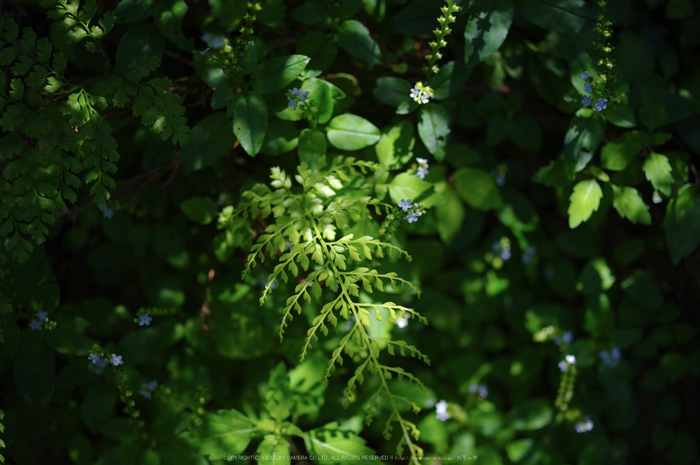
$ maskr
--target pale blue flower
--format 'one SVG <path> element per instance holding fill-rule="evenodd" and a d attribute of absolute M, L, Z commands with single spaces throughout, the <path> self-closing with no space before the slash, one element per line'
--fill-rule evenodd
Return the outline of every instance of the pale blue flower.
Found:
<path fill-rule="evenodd" d="M 97 364 L 100 359 L 101 361 L 100 357 L 95 354 L 90 353 L 88 357 L 90 361 L 92 361 L 93 364 Z"/>
<path fill-rule="evenodd" d="M 88 369 L 98 375 L 102 373 L 107 364 L 107 360 L 95 356 L 95 357 L 92 364 L 88 364 Z"/>
<path fill-rule="evenodd" d="M 412 211 L 404 218 L 407 219 L 409 223 L 412 223 L 417 221 L 418 217 L 417 213 L 413 211 Z"/>
<path fill-rule="evenodd" d="M 527 264 L 531 262 L 533 257 L 536 255 L 536 248 L 533 246 L 528 246 L 523 252 L 521 259 L 522 264 Z"/>
<path fill-rule="evenodd" d="M 47 311 L 37 310 L 36 316 L 39 321 L 48 321 L 47 315 Z"/>
<path fill-rule="evenodd" d="M 585 95 L 581 102 L 584 106 L 591 106 L 592 101 L 591 100 L 591 96 L 587 95 Z"/>
<path fill-rule="evenodd" d="M 288 106 L 292 106 L 295 111 L 298 107 L 297 101 L 294 99 L 290 97 L 286 97 L 288 98 Z"/>
<path fill-rule="evenodd" d="M 425 177 L 428 173 L 428 169 L 424 167 L 420 166 L 422 167 L 418 167 L 417 174 L 417 176 L 421 178 L 422 179 L 426 178 Z"/>
<path fill-rule="evenodd" d="M 585 83 L 584 84 L 584 91 L 588 93 L 592 93 L 592 84 L 587 82 Z"/>
<path fill-rule="evenodd" d="M 448 405 L 446 401 L 442 400 L 436 404 L 436 415 L 439 420 L 443 421 L 443 422 L 447 420 L 452 417 L 447 412 Z"/>
<path fill-rule="evenodd" d="M 610 352 L 603 350 L 599 351 L 599 357 L 603 362 L 605 366 L 609 367 L 613 367 L 619 363 L 621 359 L 621 350 L 617 347 L 613 347 Z"/>
<path fill-rule="evenodd" d="M 42 323 L 41 321 L 33 320 L 29 323 L 30 328 L 33 330 L 42 330 Z"/>
<path fill-rule="evenodd" d="M 567 362 L 565 361 L 561 361 L 558 365 L 560 369 L 561 372 L 567 372 L 569 368 L 569 366 Z"/>
<path fill-rule="evenodd" d="M 598 111 L 602 111 L 602 110 L 607 108 L 607 106 L 606 104 L 608 100 L 606 99 L 599 98 L 597 102 L 594 105 L 595 110 Z"/>
<path fill-rule="evenodd" d="M 424 158 L 417 157 L 416 160 L 418 163 L 423 165 L 423 164 L 427 165 L 428 163 L 427 159 L 422 159 Z"/>
<path fill-rule="evenodd" d="M 106 218 L 111 219 L 113 216 L 115 212 L 110 208 L 105 205 L 99 209 L 103 212 L 103 217 Z"/>
<path fill-rule="evenodd" d="M 412 205 L 411 203 L 411 199 L 406 200 L 402 199 L 401 200 L 398 204 L 398 207 L 403 209 L 403 211 L 408 211 L 409 207 L 410 209 Z"/>
<path fill-rule="evenodd" d="M 562 337 L 563 342 L 566 344 L 571 344 L 573 340 L 573 335 L 571 331 L 566 331 Z"/>
<path fill-rule="evenodd" d="M 575 428 L 578 433 L 583 433 L 589 431 L 591 431 L 594 427 L 594 426 L 589 416 L 586 416 L 583 422 L 580 422 L 576 423 Z"/>
<path fill-rule="evenodd" d="M 210 50 L 209 46 L 208 48 L 204 49 L 206 50 L 200 51 L 199 50 L 200 55 L 202 55 L 203 56 L 206 52 Z"/>
<path fill-rule="evenodd" d="M 158 381 L 154 380 L 147 383 L 142 383 L 141 388 L 140 394 L 146 398 L 151 400 L 151 394 L 157 387 L 157 382 Z"/>
<path fill-rule="evenodd" d="M 570 345 L 573 340 L 573 336 L 571 331 L 567 331 L 562 335 L 555 335 L 554 338 L 555 343 L 559 346 L 563 344 Z"/>
<path fill-rule="evenodd" d="M 579 79 L 584 80 L 591 76 L 590 75 L 588 71 L 584 71 L 583 73 L 579 75 Z"/>
<path fill-rule="evenodd" d="M 289 92 L 291 96 L 295 96 L 295 95 L 299 97 L 302 103 L 306 102 L 307 96 L 308 98 L 309 93 L 308 91 L 304 91 L 295 87 L 291 90 Z"/>
<path fill-rule="evenodd" d="M 479 396 L 484 399 L 488 397 L 488 388 L 486 384 L 485 383 L 481 383 L 479 384 L 473 384 L 468 388 L 468 392 L 472 394 L 476 394 L 478 392 Z"/>
<path fill-rule="evenodd" d="M 224 38 L 218 35 L 213 37 L 210 33 L 205 33 L 201 36 L 201 40 L 207 43 L 208 46 L 215 49 L 223 47 L 224 43 Z"/>
<path fill-rule="evenodd" d="M 114 366 L 118 366 L 122 364 L 123 364 L 122 358 L 121 354 L 120 356 L 115 355 L 117 354 L 112 354 L 110 361 Z"/>
<path fill-rule="evenodd" d="M 210 44 L 212 48 L 217 49 L 223 47 L 224 43 L 224 38 L 220 36 L 216 36 L 211 40 Z"/>
<path fill-rule="evenodd" d="M 152 322 L 152 317 L 150 317 L 147 313 L 138 317 L 140 321 L 139 321 L 135 319 L 134 322 L 138 322 L 140 326 L 146 325 L 150 325 L 151 320 Z"/>

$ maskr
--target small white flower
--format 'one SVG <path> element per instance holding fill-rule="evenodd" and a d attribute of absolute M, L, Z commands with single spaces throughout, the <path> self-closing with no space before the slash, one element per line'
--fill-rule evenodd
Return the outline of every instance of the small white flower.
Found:
<path fill-rule="evenodd" d="M 448 403 L 444 400 L 442 400 L 436 404 L 436 415 L 438 419 L 444 422 L 445 421 L 451 417 L 447 412 Z"/>
<path fill-rule="evenodd" d="M 589 416 L 586 416 L 583 422 L 580 422 L 576 423 L 575 428 L 578 433 L 583 433 L 589 431 L 591 431 L 594 427 L 594 426 Z"/>
<path fill-rule="evenodd" d="M 428 160 L 426 159 L 417 157 L 416 160 L 419 164 L 428 164 Z"/>
<path fill-rule="evenodd" d="M 576 359 L 574 355 L 567 355 L 566 357 L 566 361 L 570 364 L 575 365 L 576 363 Z"/>

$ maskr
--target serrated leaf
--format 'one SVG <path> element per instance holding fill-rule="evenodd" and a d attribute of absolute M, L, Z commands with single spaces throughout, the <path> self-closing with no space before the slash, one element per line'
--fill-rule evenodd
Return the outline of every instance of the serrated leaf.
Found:
<path fill-rule="evenodd" d="M 570 197 L 570 205 L 568 210 L 569 218 L 569 225 L 572 230 L 583 222 L 587 221 L 591 214 L 598 209 L 602 195 L 602 189 L 595 179 L 591 179 L 578 182 L 574 187 L 574 191 Z"/>
<path fill-rule="evenodd" d="M 666 210 L 665 228 L 667 243 L 673 264 L 677 265 L 683 257 L 689 256 L 697 247 L 700 242 L 700 209 L 700 188 L 696 185 L 688 184 L 679 190 L 677 195 L 671 199 Z"/>
<path fill-rule="evenodd" d="M 631 187 L 620 187 L 613 185 L 613 206 L 622 217 L 628 219 L 634 223 L 651 224 L 651 217 L 648 211 L 648 207 L 644 202 L 637 190 Z"/>
<path fill-rule="evenodd" d="M 620 137 L 609 142 L 601 149 L 601 162 L 603 168 L 616 171 L 620 171 L 624 170 L 632 159 L 639 153 L 646 142 L 648 142 L 648 135 L 640 131 L 633 131 L 627 132 Z"/>
<path fill-rule="evenodd" d="M 291 463 L 291 459 L 289 453 L 289 444 L 283 436 L 275 434 L 267 434 L 256 450 L 259 455 L 258 462 L 259 465 L 287 465 Z"/>
<path fill-rule="evenodd" d="M 670 195 L 672 182 L 673 184 L 672 168 L 667 157 L 664 155 L 653 152 L 652 151 L 644 164 L 643 169 L 646 179 L 650 181 L 654 188 L 666 195 Z"/>
<path fill-rule="evenodd" d="M 184 438 L 203 455 L 209 455 L 211 460 L 219 459 L 229 454 L 238 454 L 244 452 L 257 430 L 255 423 L 238 411 L 232 410 L 220 410 L 215 414 L 205 417 L 202 423 L 185 433 Z"/>

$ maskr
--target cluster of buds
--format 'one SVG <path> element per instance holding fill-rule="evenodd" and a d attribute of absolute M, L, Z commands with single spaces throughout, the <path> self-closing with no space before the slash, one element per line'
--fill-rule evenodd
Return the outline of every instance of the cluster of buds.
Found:
<path fill-rule="evenodd" d="M 452 32 L 449 24 L 454 23 L 456 19 L 453 13 L 457 13 L 460 9 L 460 7 L 456 5 L 456 0 L 446 0 L 448 4 L 441 8 L 442 16 L 437 18 L 440 26 L 433 31 L 437 39 L 428 43 L 432 50 L 430 54 L 426 55 L 429 64 L 424 69 L 428 78 L 431 73 L 436 74 L 439 72 L 439 68 L 435 64 L 436 61 L 442 58 L 442 54 L 438 50 L 448 44 L 444 38 Z"/>
<path fill-rule="evenodd" d="M 257 12 L 263 10 L 259 1 L 247 2 L 247 11 L 244 17 L 244 23 L 239 30 L 239 34 L 231 45 L 228 39 L 218 36 L 212 37 L 209 33 L 205 33 L 202 38 L 209 46 L 206 50 L 198 52 L 203 55 L 213 48 L 216 52 L 207 55 L 207 61 L 211 64 L 220 67 L 225 74 L 229 76 L 239 74 L 243 69 L 243 61 L 246 55 L 246 47 L 251 41 L 251 37 L 254 31 L 252 26 L 256 18 Z"/>

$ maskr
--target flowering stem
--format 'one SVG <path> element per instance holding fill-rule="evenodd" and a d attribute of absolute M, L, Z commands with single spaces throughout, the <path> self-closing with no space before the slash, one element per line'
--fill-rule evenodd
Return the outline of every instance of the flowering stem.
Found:
<path fill-rule="evenodd" d="M 448 5 L 441 8 L 442 16 L 437 18 L 441 28 L 433 30 L 437 40 L 428 43 L 433 51 L 426 56 L 429 65 L 423 68 L 426 75 L 426 80 L 430 80 L 431 74 L 437 74 L 439 69 L 435 62 L 443 57 L 439 50 L 447 45 L 445 37 L 451 33 L 450 24 L 456 21 L 453 14 L 459 11 L 460 7 L 456 3 L 457 0 L 445 0 Z"/>

